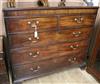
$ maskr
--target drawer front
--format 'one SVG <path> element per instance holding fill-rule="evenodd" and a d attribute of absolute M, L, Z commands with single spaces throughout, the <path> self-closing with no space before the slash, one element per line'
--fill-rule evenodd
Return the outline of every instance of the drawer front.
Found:
<path fill-rule="evenodd" d="M 82 62 L 83 61 L 79 58 L 82 58 L 79 56 L 83 54 L 79 54 L 79 52 L 77 57 L 75 56 L 67 56 L 51 59 L 47 59 L 49 60 L 42 61 L 35 63 L 31 63 L 24 65 L 16 66 L 14 67 L 15 79 L 20 78 L 31 76 L 33 75 L 34 76 L 38 75 L 42 73 L 49 72 L 47 71 L 52 71 L 58 68 L 64 67 L 68 66 L 67 67 L 74 64 L 78 64 Z"/>
<path fill-rule="evenodd" d="M 6 68 L 5 64 L 3 60 L 0 60 L 0 74 L 5 74 L 6 72 Z"/>
<path fill-rule="evenodd" d="M 63 30 L 59 31 L 61 32 L 54 31 L 50 32 L 46 32 L 38 33 L 37 39 L 34 35 L 34 33 L 19 34 L 9 35 L 10 43 L 10 47 L 12 48 L 16 48 L 28 46 L 45 46 L 51 44 L 55 44 L 53 43 L 59 42 L 68 41 L 68 42 L 76 40 L 81 40 L 89 38 L 90 34 L 91 34 L 92 28 L 79 28 L 81 29 L 77 29 Z"/>
<path fill-rule="evenodd" d="M 79 16 L 75 15 L 77 16 L 73 15 L 75 16 L 64 16 L 60 18 L 60 26 L 63 27 L 69 27 L 82 26 L 89 26 L 94 25 L 95 20 L 96 16 L 91 15 L 93 16 L 89 15 L 81 15 L 83 16 L 77 15 Z"/>
<path fill-rule="evenodd" d="M 53 30 L 57 28 L 57 18 L 55 17 L 45 17 L 35 18 L 35 17 L 32 19 L 17 19 L 19 18 L 15 19 L 7 19 L 8 31 L 9 33 L 13 32 L 11 33 L 18 32 L 24 32 L 27 31 L 25 32 L 30 31 L 34 31 L 36 27 L 39 31 L 49 30 Z"/>
<path fill-rule="evenodd" d="M 14 50 L 11 51 L 11 57 L 13 65 L 18 65 L 27 63 L 32 62 L 34 62 L 50 58 L 58 57 L 71 54 L 78 52 L 83 52 L 84 54 L 87 50 L 88 44 L 88 40 L 84 40 L 84 41 L 69 43 L 57 44 L 49 46 L 39 48 L 35 48 L 29 47 L 24 49 Z"/>

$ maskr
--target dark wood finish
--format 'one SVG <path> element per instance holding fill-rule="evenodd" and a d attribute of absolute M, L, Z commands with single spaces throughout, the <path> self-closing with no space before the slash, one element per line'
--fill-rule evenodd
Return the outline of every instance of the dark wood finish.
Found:
<path fill-rule="evenodd" d="M 71 57 L 70 55 L 66 55 L 62 57 L 51 59 L 53 58 L 46 60 L 45 60 L 38 62 L 34 63 L 30 63 L 18 66 L 13 67 L 15 68 L 14 71 L 15 69 L 14 73 L 15 71 L 15 76 L 16 80 L 18 78 L 28 77 L 26 76 L 41 74 L 39 73 L 44 73 L 48 71 L 55 70 L 53 69 L 60 68 L 66 66 L 68 66 L 74 64 L 78 64 L 82 63 L 82 60 L 79 58 L 85 57 L 83 55 L 85 54 L 79 53 L 81 54 L 77 53 L 79 55 L 71 55 Z M 70 56 L 69 58 L 68 56 L 69 56 Z"/>
<path fill-rule="evenodd" d="M 10 84 L 8 80 L 9 80 L 7 74 L 0 74 L 0 84 Z"/>
<path fill-rule="evenodd" d="M 88 45 L 89 42 L 87 41 L 88 42 L 84 41 L 79 42 L 67 43 L 59 44 L 61 45 L 57 44 L 51 46 L 38 48 L 31 47 L 19 49 L 14 50 L 14 48 L 11 52 L 11 54 L 12 58 L 11 56 L 13 64 L 17 65 L 26 63 L 34 61 L 32 62 L 35 62 L 41 60 L 47 59 L 53 57 L 51 58 L 59 57 L 64 55 L 68 55 L 73 53 L 74 54 L 77 52 L 81 52 L 86 53 Z M 72 46 L 76 46 L 77 45 L 79 46 L 75 48 L 74 49 L 70 47 Z M 17 59 L 18 58 L 20 59 Z M 15 59 L 17 60 L 14 60 Z"/>
<path fill-rule="evenodd" d="M 87 72 L 91 74 L 99 83 L 100 81 L 100 72 L 95 69 L 95 67 L 88 67 L 87 70 Z"/>
<path fill-rule="evenodd" d="M 9 35 L 9 40 L 11 41 L 9 41 L 11 46 L 9 47 L 14 48 L 24 47 L 31 46 L 36 46 L 34 47 L 39 46 L 44 46 L 57 43 L 61 42 L 65 42 L 63 41 L 68 42 L 74 42 L 78 40 L 83 40 L 89 38 L 91 34 L 92 28 L 83 28 L 79 29 L 77 29 L 63 30 L 59 31 L 61 32 L 57 31 L 53 31 L 43 32 L 41 33 L 40 31 L 39 35 L 39 39 L 35 39 L 34 36 L 34 32 L 30 33 L 25 33 L 13 34 Z"/>
<path fill-rule="evenodd" d="M 10 57 L 11 64 L 13 75 L 12 73 L 13 80 L 16 84 L 19 80 L 20 82 L 23 80 L 38 76 L 39 75 L 58 69 L 75 65 L 81 65 L 84 61 L 87 55 L 90 44 L 91 36 L 93 32 L 94 28 L 93 28 L 98 8 L 96 7 L 80 7 L 72 8 L 74 7 L 66 8 L 42 8 L 18 9 L 4 9 L 6 28 L 8 40 L 9 49 L 7 49 L 8 51 L 8 58 Z"/>
<path fill-rule="evenodd" d="M 6 73 L 6 69 L 4 60 L 0 60 L 0 74 L 5 74 Z"/>
<path fill-rule="evenodd" d="M 1 51 L 0 52 L 0 84 L 10 84 L 9 81 L 6 67 L 5 60 L 4 53 L 2 49 L 3 49 L 2 46 L 0 46 Z M 0 45 L 4 45 L 3 44 L 3 38 L 4 40 L 3 36 L 0 36 Z"/>
<path fill-rule="evenodd" d="M 91 51 L 89 61 L 88 63 L 87 72 L 89 72 L 91 74 L 100 82 L 100 42 L 99 44 L 100 40 L 100 24 L 98 23 L 97 27 L 96 25 L 97 29 L 93 43 L 94 43 L 93 48 L 91 49 L 92 53 Z"/>
<path fill-rule="evenodd" d="M 4 12 L 7 11 L 11 11 L 10 12 L 6 12 L 5 15 L 6 16 L 17 16 L 24 15 L 28 15 L 37 14 L 35 15 L 42 14 L 46 14 L 44 15 L 49 14 L 74 14 L 72 13 L 77 14 L 88 14 L 86 13 L 91 14 L 89 13 L 94 14 L 98 13 L 97 12 L 98 7 L 94 7 L 84 6 L 85 7 L 81 6 L 83 7 L 77 7 L 79 6 L 75 7 L 74 6 L 72 7 L 40 7 L 34 8 L 36 7 L 30 8 L 12 8 L 8 9 L 10 8 L 6 8 L 5 7 Z"/>
<path fill-rule="evenodd" d="M 56 29 L 57 25 L 57 18 L 53 16 L 49 17 L 38 17 L 40 18 L 36 17 L 30 18 L 26 19 L 28 18 L 21 19 L 19 18 L 18 20 L 18 18 L 6 20 L 9 22 L 8 24 L 10 28 L 9 27 L 9 32 L 21 32 L 30 31 L 34 31 L 34 28 L 32 28 L 32 24 L 36 23 L 38 20 L 38 25 L 37 23 L 38 27 L 38 30 L 43 30 L 41 31 L 49 29 L 51 29 L 49 30 Z M 48 24 L 49 24 L 49 25 L 48 26 Z"/>
<path fill-rule="evenodd" d="M 19 18 L 9 19 L 7 21 L 8 24 L 6 24 L 10 27 L 8 31 L 11 33 L 11 32 L 15 33 L 13 32 L 23 32 L 30 31 L 34 31 L 34 28 L 32 28 L 32 24 L 36 23 L 38 20 L 38 25 L 37 23 L 38 29 L 39 31 L 52 30 L 56 30 L 58 26 L 57 23 L 57 15 L 56 17 L 52 16 L 47 17 L 45 16 L 40 16 L 42 17 L 37 18 L 39 17 L 32 17 L 32 19 L 30 18 L 26 19 L 28 18 L 19 19 L 21 18 L 17 19 Z M 84 15 L 86 16 L 82 15 L 73 15 L 75 16 L 72 15 L 68 16 L 64 16 L 59 19 L 60 23 L 59 27 L 60 25 L 63 29 L 63 27 L 69 28 L 67 27 L 72 27 L 72 25 L 75 27 L 81 26 L 85 25 L 83 26 L 92 26 L 95 20 L 95 17 L 97 16 L 93 15 Z"/>
<path fill-rule="evenodd" d="M 67 17 L 69 16 L 64 16 L 60 18 L 60 26 L 63 27 L 63 26 L 66 27 L 71 27 L 73 25 L 74 27 L 77 26 L 83 25 L 81 26 L 89 25 L 87 26 L 92 25 L 93 25 L 93 24 L 95 20 L 94 17 L 95 19 L 95 15 L 93 16 L 94 15 L 90 15 L 86 14 L 88 15 L 83 16 L 85 15 L 78 15 L 72 16 L 74 15 Z"/>

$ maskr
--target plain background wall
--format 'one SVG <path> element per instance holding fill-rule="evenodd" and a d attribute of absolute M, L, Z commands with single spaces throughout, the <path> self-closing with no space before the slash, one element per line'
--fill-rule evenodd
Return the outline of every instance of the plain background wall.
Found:
<path fill-rule="evenodd" d="M 7 1 L 6 0 L 0 0 L 0 35 L 4 35 L 5 33 L 5 29 L 3 19 L 3 15 L 2 11 L 3 5 L 2 3 Z"/>

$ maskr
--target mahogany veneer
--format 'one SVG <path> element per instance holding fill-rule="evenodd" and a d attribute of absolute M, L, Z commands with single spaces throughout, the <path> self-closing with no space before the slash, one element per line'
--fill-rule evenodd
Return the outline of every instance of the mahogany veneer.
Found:
<path fill-rule="evenodd" d="M 61 69 L 60 68 L 73 66 L 80 65 L 84 63 L 84 59 L 88 56 L 88 51 L 90 44 L 90 42 L 94 28 L 94 24 L 98 8 L 99 7 L 74 7 L 56 8 L 52 7 L 50 8 L 46 8 L 42 7 L 44 8 L 20 8 L 22 9 L 12 8 L 4 9 L 4 16 L 5 20 L 7 37 L 8 40 L 7 45 L 8 43 L 8 48 L 6 52 L 11 64 L 11 70 L 14 84 L 15 83 L 17 83 L 27 79 L 33 78 L 48 72 L 49 72 Z"/>

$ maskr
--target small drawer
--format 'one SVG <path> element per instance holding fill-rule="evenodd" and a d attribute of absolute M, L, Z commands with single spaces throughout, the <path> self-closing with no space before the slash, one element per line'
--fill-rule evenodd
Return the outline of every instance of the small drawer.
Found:
<path fill-rule="evenodd" d="M 88 40 L 84 40 L 82 41 L 70 43 L 66 43 L 66 42 L 61 44 L 57 44 L 49 46 L 36 48 L 32 47 L 34 48 L 30 47 L 28 47 L 24 49 L 25 48 L 19 49 L 14 49 L 16 50 L 12 49 L 10 55 L 11 53 L 11 57 L 13 65 L 18 65 L 31 62 L 34 62 L 50 58 L 58 57 L 66 55 L 73 54 L 74 52 L 74 54 L 78 52 L 84 52 L 84 54 L 87 50 L 88 45 L 89 41 Z"/>
<path fill-rule="evenodd" d="M 74 16 L 76 15 L 72 16 L 64 16 L 60 18 L 60 25 L 62 28 L 65 27 L 69 27 L 82 26 L 90 26 L 94 25 L 95 20 L 96 16 L 92 15 L 82 15 L 76 16 L 78 15 Z"/>
<path fill-rule="evenodd" d="M 2 60 L 0 60 L 0 74 L 5 74 L 6 73 L 6 69 L 5 62 Z"/>
<path fill-rule="evenodd" d="M 15 19 L 9 19 L 7 20 L 8 30 L 9 33 L 20 32 L 34 31 L 35 30 L 35 26 L 39 31 L 51 30 L 55 30 L 57 27 L 57 18 L 52 16 L 53 17 L 35 17 L 31 19 L 26 19 L 28 18 L 24 19 L 17 19 L 19 18 Z"/>
<path fill-rule="evenodd" d="M 74 65 L 82 63 L 82 59 L 80 59 L 80 55 L 83 55 L 81 54 L 76 54 L 79 56 L 75 57 L 77 56 L 65 56 L 57 58 L 45 60 L 46 61 L 42 61 L 35 63 L 31 63 L 23 65 L 18 66 L 14 66 L 14 71 L 15 75 L 14 73 L 15 79 L 17 79 L 25 77 L 32 76 L 33 75 L 34 76 L 45 73 L 49 71 L 53 71 L 59 68 L 59 69 L 65 67 L 72 66 L 70 65 L 76 64 Z"/>
<path fill-rule="evenodd" d="M 62 30 L 59 32 L 56 31 L 46 32 L 39 33 L 37 32 L 38 33 L 37 38 L 35 37 L 34 33 L 28 33 L 24 34 L 24 33 L 19 34 L 9 35 L 10 43 L 11 46 L 9 47 L 14 48 L 16 48 L 30 46 L 46 46 L 50 44 L 54 44 L 54 43 L 66 41 L 67 42 L 72 42 L 76 40 L 77 42 L 77 40 L 81 40 L 89 38 L 91 34 L 92 30 L 92 28 L 81 28 L 79 29 L 74 29 L 66 30 Z"/>

